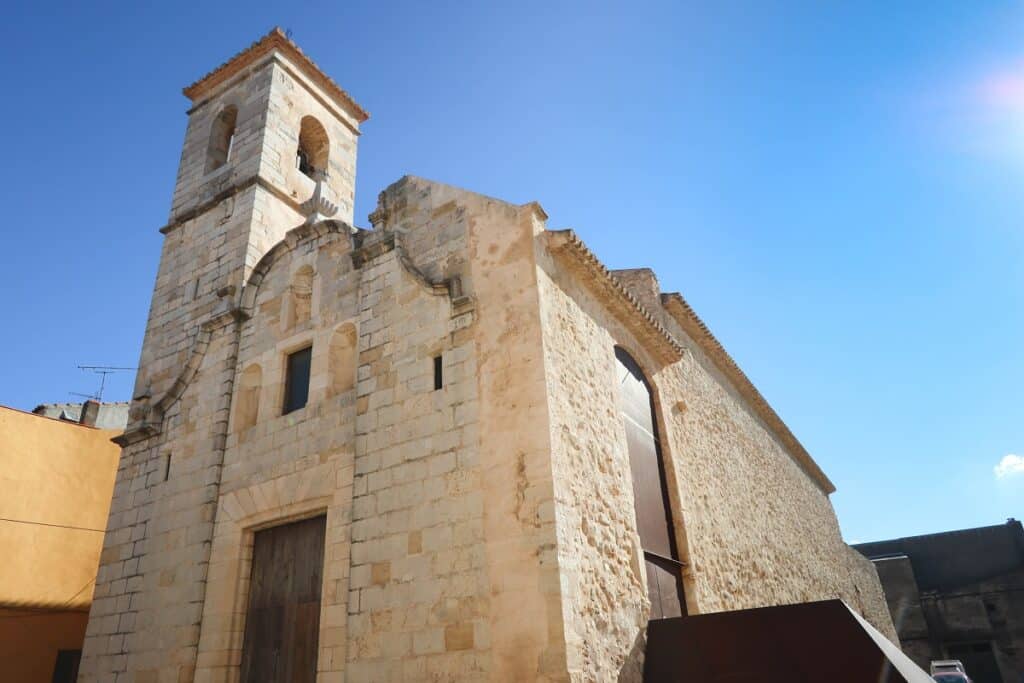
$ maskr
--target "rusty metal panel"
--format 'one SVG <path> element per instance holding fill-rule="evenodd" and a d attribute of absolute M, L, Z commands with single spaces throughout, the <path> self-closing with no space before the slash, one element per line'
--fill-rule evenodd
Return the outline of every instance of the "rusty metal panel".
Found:
<path fill-rule="evenodd" d="M 644 679 L 649 682 L 724 683 L 820 683 L 923 683 L 931 679 L 892 645 L 879 634 L 873 634 L 839 599 L 819 602 L 725 612 L 652 621 L 648 624 Z"/>
<path fill-rule="evenodd" d="M 683 591 L 681 576 L 682 565 L 670 558 L 660 557 L 645 551 L 645 563 L 647 570 L 649 594 L 652 603 L 650 619 L 661 619 L 681 616 L 685 614 L 685 605 L 682 601 Z"/>
<path fill-rule="evenodd" d="M 651 395 L 642 372 L 629 357 L 619 357 L 619 388 L 620 408 L 624 415 L 647 433 L 653 435 L 655 431 L 655 427 L 651 412 Z"/>
<path fill-rule="evenodd" d="M 260 531 L 255 534 L 248 607 L 246 617 L 241 666 L 241 682 L 246 683 L 315 683 L 318 648 L 319 622 L 326 517 L 320 516 Z"/>
<path fill-rule="evenodd" d="M 625 422 L 633 484 L 635 509 L 638 529 L 643 549 L 667 557 L 673 557 L 672 525 L 659 464 L 659 458 L 653 439 L 641 431 L 627 418 Z"/>

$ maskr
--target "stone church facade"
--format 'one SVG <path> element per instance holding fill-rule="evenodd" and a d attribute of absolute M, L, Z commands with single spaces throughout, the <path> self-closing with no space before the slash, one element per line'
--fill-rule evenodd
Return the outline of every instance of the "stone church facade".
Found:
<path fill-rule="evenodd" d="M 679 294 L 662 292 L 650 270 L 609 271 L 571 230 L 549 230 L 540 204 L 517 205 L 408 175 L 382 191 L 369 229 L 352 228 L 356 145 L 366 113 L 277 29 L 191 86 L 189 120 L 145 336 L 80 669 L 82 681 L 393 680 L 640 680 L 648 619 L 839 597 L 896 640 L 873 565 L 843 543 L 829 498 L 833 485 Z"/>

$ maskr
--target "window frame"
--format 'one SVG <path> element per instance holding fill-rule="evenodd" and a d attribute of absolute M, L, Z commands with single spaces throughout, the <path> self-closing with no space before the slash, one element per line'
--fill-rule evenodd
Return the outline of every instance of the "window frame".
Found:
<path fill-rule="evenodd" d="M 232 164 L 235 144 L 237 136 L 239 108 L 234 102 L 224 105 L 213 119 L 209 128 L 206 150 L 206 158 L 204 162 L 204 176 L 210 176 L 221 172 Z M 230 119 L 230 124 L 226 123 L 224 119 L 227 114 Z"/>
<path fill-rule="evenodd" d="M 282 401 L 282 415 L 286 415 L 306 407 L 309 402 L 309 390 L 311 381 L 312 367 L 313 345 L 310 343 L 285 354 L 284 365 L 284 393 Z M 291 400 L 296 377 L 293 371 L 293 359 L 303 353 L 307 355 L 304 398 L 300 405 L 293 404 Z"/>

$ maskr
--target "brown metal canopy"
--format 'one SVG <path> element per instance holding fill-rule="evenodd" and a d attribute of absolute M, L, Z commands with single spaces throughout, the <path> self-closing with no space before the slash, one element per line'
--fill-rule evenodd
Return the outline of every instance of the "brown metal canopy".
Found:
<path fill-rule="evenodd" d="M 727 683 L 933 683 L 931 677 L 914 664 L 901 650 L 839 599 L 800 604 L 725 612 L 650 621 L 648 628 L 644 678 L 645 682 Z"/>

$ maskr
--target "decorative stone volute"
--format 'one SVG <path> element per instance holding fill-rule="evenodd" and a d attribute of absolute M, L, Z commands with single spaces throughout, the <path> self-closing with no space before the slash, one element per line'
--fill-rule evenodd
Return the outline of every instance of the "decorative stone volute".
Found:
<path fill-rule="evenodd" d="M 152 395 L 152 390 L 151 385 L 148 381 L 145 386 L 137 393 L 133 397 L 129 410 L 129 424 L 143 422 L 149 412 Z"/>
<path fill-rule="evenodd" d="M 390 210 L 388 206 L 388 202 L 386 192 L 381 192 L 378 196 L 378 201 L 376 209 L 367 216 L 374 230 L 379 230 L 384 227 L 390 215 Z"/>
<path fill-rule="evenodd" d="M 324 190 L 324 184 L 327 178 L 327 171 L 316 171 L 314 175 L 315 185 L 312 197 L 301 204 L 300 209 L 306 217 L 305 224 L 314 224 L 330 218 L 338 212 L 338 206 L 325 197 Z"/>

